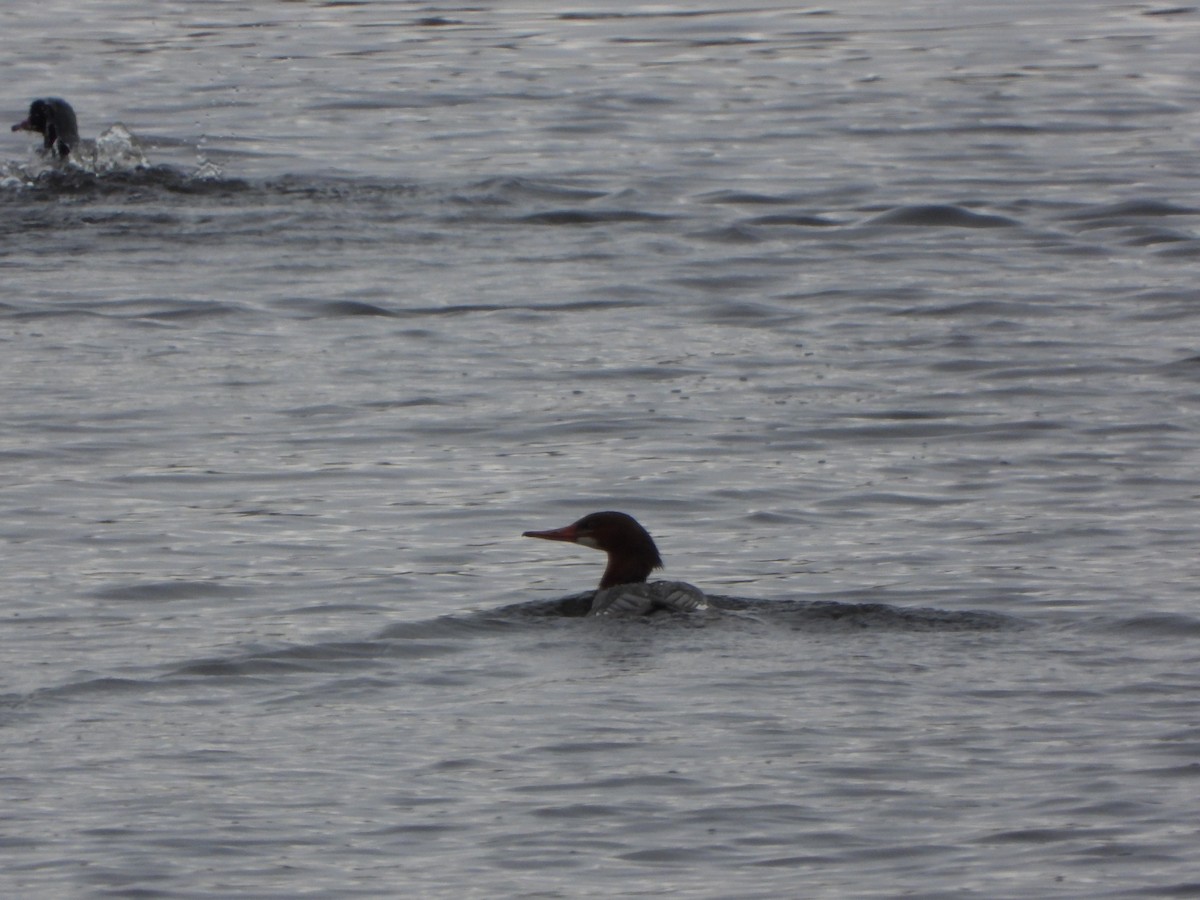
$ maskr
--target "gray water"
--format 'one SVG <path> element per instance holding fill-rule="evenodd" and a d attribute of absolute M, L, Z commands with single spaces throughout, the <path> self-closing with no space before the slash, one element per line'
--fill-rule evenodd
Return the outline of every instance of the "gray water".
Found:
<path fill-rule="evenodd" d="M 5 551 L 0 587 L 0 893 L 7 897 L 992 897 L 1200 897 L 1200 617 L 1196 605 L 1200 430 L 1200 204 L 1197 200 L 1200 13 L 1163 3 L 848 3 L 827 7 L 620 3 L 522 4 L 202 2 L 47 2 L 0 8 L 8 125 L 39 95 L 69 98 L 89 139 L 127 127 L 146 161 L 56 170 L 37 155 L 31 135 L 0 132 L 0 535 Z M 551 600 L 595 586 L 604 558 L 584 548 L 520 538 L 610 507 L 636 515 L 657 538 L 667 569 L 739 608 L 700 615 L 609 621 L 544 615 Z"/>

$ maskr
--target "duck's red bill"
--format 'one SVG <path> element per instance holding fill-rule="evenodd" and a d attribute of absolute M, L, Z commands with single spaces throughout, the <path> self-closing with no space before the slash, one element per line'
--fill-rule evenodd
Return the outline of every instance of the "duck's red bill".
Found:
<path fill-rule="evenodd" d="M 569 525 L 562 528 L 543 531 L 525 531 L 522 536 L 552 540 L 571 542 L 576 542 L 578 532 L 574 525 Z"/>

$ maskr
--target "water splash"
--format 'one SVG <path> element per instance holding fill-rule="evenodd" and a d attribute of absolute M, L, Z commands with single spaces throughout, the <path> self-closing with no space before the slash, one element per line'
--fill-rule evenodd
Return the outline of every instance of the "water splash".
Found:
<path fill-rule="evenodd" d="M 126 172 L 146 168 L 149 164 L 140 142 L 123 124 L 117 123 L 107 129 L 93 142 L 83 142 L 77 153 L 73 154 L 71 160 L 74 164 L 92 174 L 108 174 L 114 172 Z"/>

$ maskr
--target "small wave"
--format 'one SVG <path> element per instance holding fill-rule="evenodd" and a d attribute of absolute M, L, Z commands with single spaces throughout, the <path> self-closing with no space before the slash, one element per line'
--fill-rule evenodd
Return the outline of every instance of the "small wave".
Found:
<path fill-rule="evenodd" d="M 713 191 L 702 194 L 696 198 L 701 202 L 715 204 L 744 205 L 777 205 L 788 204 L 796 202 L 794 197 L 725 189 Z"/>
<path fill-rule="evenodd" d="M 726 226 L 694 232 L 692 236 L 699 239 L 722 244 L 739 244 L 743 245 L 760 243 L 763 239 L 752 229 L 740 224 L 734 224 Z"/>
<path fill-rule="evenodd" d="M 1200 378 L 1200 355 L 1194 355 L 1162 364 L 1156 368 L 1161 372 L 1170 376 L 1193 379 Z"/>
<path fill-rule="evenodd" d="M 166 327 L 172 323 L 232 315 L 246 314 L 244 308 L 224 302 L 207 300 L 201 301 L 177 300 L 137 301 L 118 301 L 89 306 L 71 305 L 62 305 L 49 308 L 22 308 L 8 304 L 0 304 L 0 318 L 10 318 L 27 321 L 66 319 L 79 317 L 142 322 Z"/>
<path fill-rule="evenodd" d="M 585 312 L 636 307 L 644 304 L 624 299 L 568 301 L 537 303 L 490 303 L 456 304 L 432 307 L 404 307 L 392 309 L 362 301 L 317 301 L 291 299 L 278 304 L 280 308 L 296 313 L 302 317 L 317 318 L 377 317 L 396 318 L 454 317 L 477 314 L 506 313 L 532 313 Z"/>
<path fill-rule="evenodd" d="M 1178 259 L 1189 259 L 1200 257 L 1200 240 L 1191 239 L 1187 241 L 1170 243 L 1167 247 L 1159 251 L 1158 256 L 1165 258 Z"/>
<path fill-rule="evenodd" d="M 796 630 L 826 629 L 849 630 L 916 631 L 990 631 L 1026 627 L 1028 623 L 1011 616 L 983 611 L 958 611 L 929 608 L 895 606 L 883 603 L 848 603 L 836 601 L 785 601 L 783 606 L 774 603 L 765 608 L 760 601 L 747 608 L 759 614 L 768 613 L 777 616 Z"/>
<path fill-rule="evenodd" d="M 501 203 L 512 203 L 527 200 L 550 200 L 584 202 L 605 196 L 606 192 L 520 177 L 498 177 L 485 180 L 469 187 L 466 192 L 456 194 L 452 199 L 473 204 L 482 202 Z"/>
<path fill-rule="evenodd" d="M 385 317 L 396 317 L 396 313 L 379 306 L 361 301 L 342 300 L 340 301 L 326 301 L 310 305 L 305 308 L 311 312 L 314 318 L 335 318 L 372 316 Z"/>
<path fill-rule="evenodd" d="M 206 658 L 185 663 L 170 670 L 169 677 L 237 677 L 284 674 L 296 672 L 327 672 L 372 667 L 384 655 L 382 646 L 372 641 L 353 642 L 328 642 L 247 653 L 225 657 Z M 442 655 L 441 648 L 433 652 L 425 652 L 422 656 Z"/>
<path fill-rule="evenodd" d="M 1195 241 L 1195 236 L 1189 233 L 1173 229 L 1154 227 L 1137 226 L 1127 230 L 1124 242 L 1127 246 L 1140 247 L 1151 247 L 1161 244 L 1175 244 Z"/>
<path fill-rule="evenodd" d="M 804 314 L 778 308 L 767 303 L 738 299 L 732 300 L 718 300 L 705 312 L 705 319 L 710 322 L 725 323 L 736 326 L 760 327 L 764 325 L 779 325 L 796 322 L 805 318 Z"/>
<path fill-rule="evenodd" d="M 556 226 L 568 226 L 639 222 L 657 222 L 668 221 L 673 217 L 663 214 L 634 210 L 612 209 L 595 210 L 575 209 L 562 209 L 530 214 L 520 217 L 516 220 L 525 224 Z"/>
<path fill-rule="evenodd" d="M 92 596 L 102 599 L 121 601 L 152 602 L 168 602 L 215 597 L 231 597 L 243 595 L 245 591 L 236 587 L 204 581 L 165 581 L 161 582 L 141 583 L 115 586 L 94 591 Z"/>
<path fill-rule="evenodd" d="M 1074 221 L 1103 220 L 1121 220 L 1131 218 L 1157 218 L 1175 216 L 1200 215 L 1200 208 L 1190 207 L 1154 200 L 1131 200 L 1115 203 L 1091 206 L 1063 215 L 1063 220 Z"/>
<path fill-rule="evenodd" d="M 1156 638 L 1160 637 L 1179 638 L 1200 638 L 1200 618 L 1175 613 L 1147 613 L 1131 617 L 1115 620 L 1106 620 L 1097 624 L 1101 630 L 1132 636 Z"/>
<path fill-rule="evenodd" d="M 779 214 L 758 216 L 743 220 L 742 224 L 756 226 L 785 226 L 811 228 L 815 227 L 822 228 L 840 226 L 841 222 L 820 215 L 793 213 L 795 214 Z"/>
<path fill-rule="evenodd" d="M 1018 226 L 1020 222 L 1004 216 L 976 213 L 961 207 L 952 205 L 916 205 L 900 207 L 887 211 L 868 220 L 867 225 L 889 225 L 917 227 L 994 228 Z"/>
<path fill-rule="evenodd" d="M 1001 614 L 981 611 L 951 611 L 932 608 L 903 607 L 877 602 L 845 602 L 829 600 L 765 600 L 708 594 L 709 614 L 667 614 L 656 617 L 685 620 L 698 615 L 709 618 L 727 613 L 749 616 L 762 623 L 783 625 L 793 630 L 971 631 L 1024 627 L 1024 620 Z M 576 618 L 587 616 L 595 591 L 588 591 L 548 601 L 537 601 L 509 606 L 497 611 L 498 615 L 517 618 Z"/>
<path fill-rule="evenodd" d="M 0 695 L 0 711 L 4 712 L 6 717 L 10 715 L 28 713 L 43 705 L 52 705 L 58 702 L 68 702 L 79 699 L 91 699 L 97 695 L 128 694 L 153 690 L 159 683 L 152 679 L 139 679 L 109 676 L 97 676 L 50 687 L 38 688 L 26 693 L 12 693 Z"/>
<path fill-rule="evenodd" d="M 1041 845 L 1062 841 L 1069 841 L 1078 839 L 1079 834 L 1077 828 L 1030 828 L 999 831 L 973 839 L 978 843 L 989 844 L 1002 843 L 1013 843 Z"/>

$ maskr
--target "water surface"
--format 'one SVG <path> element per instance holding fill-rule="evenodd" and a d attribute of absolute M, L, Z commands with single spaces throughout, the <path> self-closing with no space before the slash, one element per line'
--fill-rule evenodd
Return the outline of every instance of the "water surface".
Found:
<path fill-rule="evenodd" d="M 850 4 L 841 8 L 614 3 L 497 5 L 228 3 L 102 4 L 87 11 L 59 1 L 1 11 L 10 124 L 37 95 L 69 98 L 89 139 L 123 124 L 148 166 L 48 171 L 30 135 L 5 133 L 0 158 L 3 610 L 1 883 L 9 896 L 848 897 L 1180 897 L 1200 894 L 1194 850 L 1200 621 L 1194 604 L 1200 353 L 1196 340 L 1196 11 L 1162 4 Z M 550 601 L 594 586 L 603 562 L 593 551 L 518 537 L 608 507 L 632 512 L 655 534 L 672 576 L 747 602 L 728 614 L 613 622 L 539 615 Z"/>

